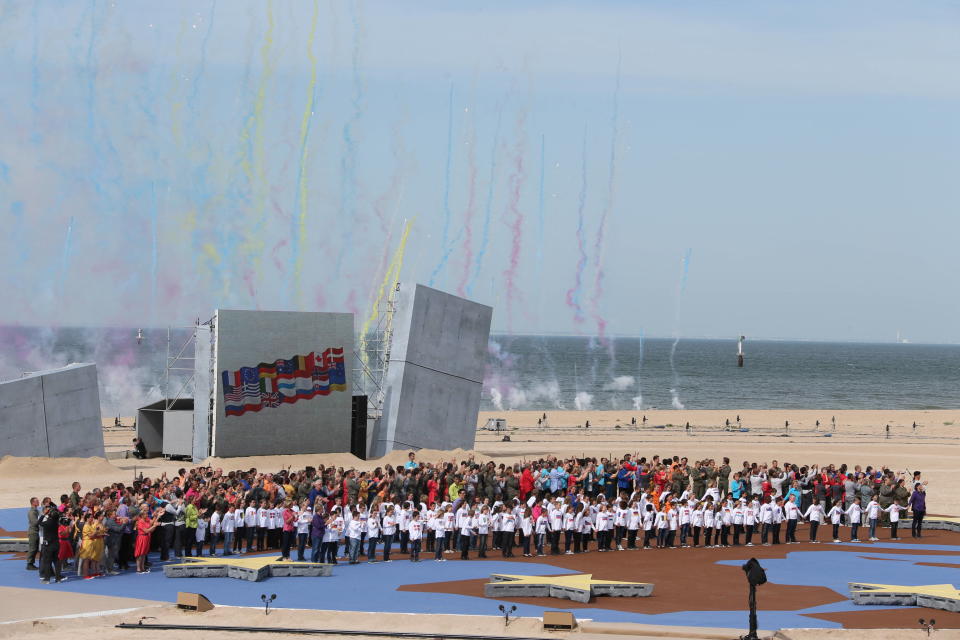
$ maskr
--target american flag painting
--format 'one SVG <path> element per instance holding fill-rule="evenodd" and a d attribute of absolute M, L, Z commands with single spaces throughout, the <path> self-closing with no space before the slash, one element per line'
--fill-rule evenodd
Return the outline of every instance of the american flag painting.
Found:
<path fill-rule="evenodd" d="M 343 347 L 331 347 L 321 353 L 311 352 L 306 355 L 297 355 L 287 360 L 279 359 L 272 363 L 265 363 L 232 371 L 222 370 L 223 395 L 226 416 L 240 416 L 247 412 L 257 412 L 264 408 L 270 408 L 327 395 L 334 391 L 345 391 L 347 387 Z"/>

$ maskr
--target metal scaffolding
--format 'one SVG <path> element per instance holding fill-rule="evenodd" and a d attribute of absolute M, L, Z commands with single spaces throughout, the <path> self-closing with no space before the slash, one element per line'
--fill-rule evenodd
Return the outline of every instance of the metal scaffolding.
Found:
<path fill-rule="evenodd" d="M 372 331 L 366 336 L 360 336 L 358 343 L 361 347 L 354 351 L 356 362 L 354 373 L 354 386 L 368 397 L 368 418 L 376 419 L 381 417 L 386 393 L 386 380 L 389 364 L 393 333 L 393 321 L 396 308 L 396 296 L 401 284 L 397 282 L 392 284 L 388 294 L 379 304 L 376 310 L 376 323 Z"/>

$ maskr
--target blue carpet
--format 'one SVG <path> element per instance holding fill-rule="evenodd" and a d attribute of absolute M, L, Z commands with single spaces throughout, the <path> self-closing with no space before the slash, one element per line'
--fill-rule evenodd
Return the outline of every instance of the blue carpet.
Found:
<path fill-rule="evenodd" d="M 260 606 L 260 594 L 277 593 L 276 607 L 411 613 L 442 613 L 498 615 L 498 601 L 461 595 L 397 591 L 400 585 L 487 578 L 491 573 L 511 573 L 531 575 L 561 574 L 569 570 L 546 563 L 516 563 L 497 561 L 436 563 L 428 559 L 416 564 L 401 559 L 388 564 L 336 565 L 333 578 L 274 578 L 257 584 L 228 578 L 188 579 L 166 579 L 156 558 L 151 575 L 125 574 L 88 581 L 73 579 L 59 585 L 40 585 L 36 573 L 24 571 L 22 561 L 0 561 L 0 586 L 52 589 L 71 592 L 173 601 L 178 591 L 201 592 L 217 605 Z M 791 585 L 825 586 L 847 596 L 847 581 L 907 584 L 953 583 L 959 573 L 955 569 L 918 566 L 919 562 L 958 563 L 958 557 L 937 555 L 936 551 L 958 549 L 950 546 L 896 545 L 898 549 L 915 547 L 932 553 L 922 555 L 883 554 L 884 545 L 864 545 L 862 554 L 837 551 L 825 545 L 822 550 L 790 552 L 784 560 L 762 560 L 770 582 Z M 732 585 L 717 585 L 718 589 L 730 590 L 731 606 L 744 608 L 727 611 L 693 611 L 648 615 L 594 608 L 576 609 L 577 618 L 609 622 L 628 622 L 652 624 L 744 628 L 746 620 L 746 586 L 739 581 Z M 796 611 L 763 611 L 763 587 L 758 590 L 760 628 L 769 629 L 792 627 L 836 628 L 841 625 L 801 614 L 864 610 L 848 601 Z M 0 526 L 9 529 L 25 529 L 25 509 L 0 509 Z M 540 606 L 518 605 L 517 615 L 539 617 L 544 609 Z M 746 558 L 723 561 L 719 564 L 739 566 Z M 563 608 L 563 601 L 557 600 L 557 608 Z"/>

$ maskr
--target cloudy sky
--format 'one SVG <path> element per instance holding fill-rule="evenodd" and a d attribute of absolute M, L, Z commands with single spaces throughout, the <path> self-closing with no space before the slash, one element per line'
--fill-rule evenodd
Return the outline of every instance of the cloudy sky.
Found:
<path fill-rule="evenodd" d="M 8 2 L 0 4 L 0 215 L 4 221 L 0 259 L 5 296 L 0 322 L 26 324 L 181 325 L 218 307 L 355 311 L 361 324 L 391 263 L 401 264 L 401 276 L 494 305 L 497 331 L 709 336 L 745 335 L 830 340 L 892 340 L 898 329 L 914 341 L 957 342 L 960 136 L 960 10 L 953 2 L 483 2 L 318 1 Z"/>

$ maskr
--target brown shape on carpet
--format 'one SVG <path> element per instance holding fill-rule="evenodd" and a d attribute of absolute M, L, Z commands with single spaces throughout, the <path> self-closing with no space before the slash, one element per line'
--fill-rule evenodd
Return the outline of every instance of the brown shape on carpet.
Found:
<path fill-rule="evenodd" d="M 960 628 L 960 614 L 941 610 L 918 607 L 881 608 L 873 606 L 863 606 L 858 611 L 814 614 L 803 614 L 808 617 L 826 620 L 842 624 L 845 628 L 862 629 L 920 629 L 918 621 L 921 618 L 928 620 L 932 618 L 936 620 L 935 628 L 946 629 Z"/>
<path fill-rule="evenodd" d="M 651 583 L 655 585 L 652 597 L 641 598 L 623 597 L 595 597 L 588 605 L 554 598 L 518 598 L 506 600 L 547 608 L 599 608 L 648 614 L 701 610 L 726 611 L 747 606 L 747 583 L 740 567 L 715 564 L 720 560 L 756 558 L 762 562 L 764 558 L 783 558 L 787 552 L 802 549 L 800 545 L 780 545 L 776 547 L 759 547 L 720 549 L 672 549 L 599 553 L 595 551 L 586 554 L 551 556 L 544 559 L 516 558 L 517 574 L 523 574 L 522 564 L 539 560 L 563 568 L 556 575 L 578 573 L 592 573 L 596 579 Z M 847 598 L 828 588 L 767 583 L 759 596 L 764 608 L 794 610 L 842 601 Z M 484 598 L 484 586 L 490 579 L 482 579 L 403 585 L 397 590 L 433 593 L 450 593 Z M 492 554 L 490 559 L 503 559 Z"/>

